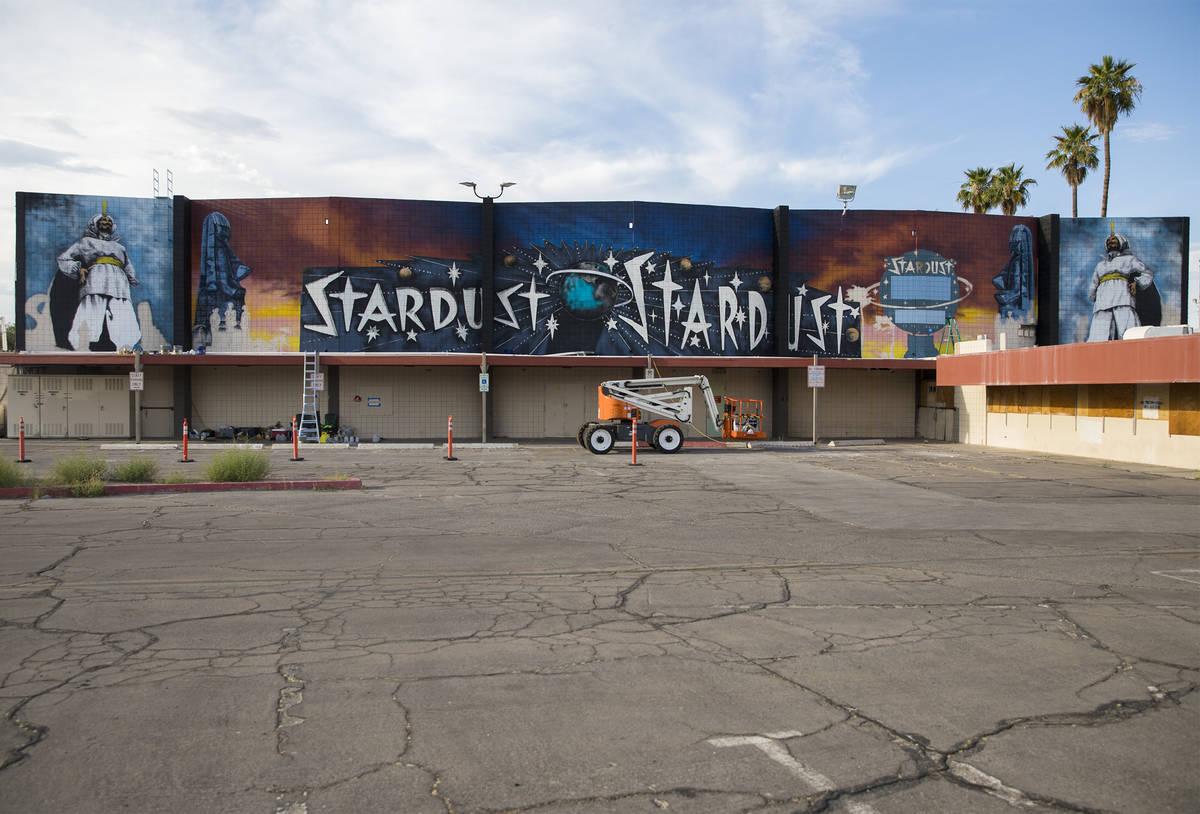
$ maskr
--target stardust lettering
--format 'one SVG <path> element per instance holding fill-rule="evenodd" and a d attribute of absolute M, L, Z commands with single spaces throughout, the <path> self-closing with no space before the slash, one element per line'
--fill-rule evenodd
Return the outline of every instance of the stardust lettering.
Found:
<path fill-rule="evenodd" d="M 887 258 L 887 270 L 896 274 L 932 274 L 951 275 L 955 273 L 956 260 L 945 259 L 934 261 L 916 261 L 902 256 Z"/>
<path fill-rule="evenodd" d="M 321 319 L 319 323 L 302 325 L 305 330 L 336 338 L 340 333 L 361 334 L 385 325 L 395 334 L 414 330 L 420 332 L 437 331 L 453 325 L 463 314 L 470 329 L 480 329 L 482 322 L 480 288 L 463 288 L 460 298 L 453 289 L 433 288 L 425 290 L 410 286 L 387 289 L 380 282 L 371 282 L 366 290 L 356 288 L 350 276 L 343 270 L 305 284 L 304 290 Z M 334 285 L 344 277 L 342 286 Z"/>

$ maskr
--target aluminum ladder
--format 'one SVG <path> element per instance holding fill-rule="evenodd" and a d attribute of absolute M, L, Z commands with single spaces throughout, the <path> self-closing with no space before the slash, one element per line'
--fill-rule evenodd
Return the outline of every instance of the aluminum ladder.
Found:
<path fill-rule="evenodd" d="M 320 375 L 319 356 L 317 352 L 305 353 L 304 362 L 302 396 L 302 408 L 299 414 L 298 437 L 301 442 L 318 442 L 320 437 L 320 429 L 318 421 L 317 406 L 318 379 Z"/>

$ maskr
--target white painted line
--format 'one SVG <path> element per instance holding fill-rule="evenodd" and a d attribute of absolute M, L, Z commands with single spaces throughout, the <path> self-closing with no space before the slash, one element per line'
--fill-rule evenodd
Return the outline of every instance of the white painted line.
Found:
<path fill-rule="evenodd" d="M 122 450 L 126 449 L 143 450 L 157 450 L 161 449 L 172 450 L 179 449 L 180 444 L 168 443 L 154 443 L 156 444 L 144 443 L 140 444 L 134 443 L 112 443 L 99 445 L 101 450 Z"/>
<path fill-rule="evenodd" d="M 950 760 L 949 765 L 949 770 L 951 774 L 969 783 L 981 787 L 991 794 L 1015 806 L 1035 807 L 1039 805 L 1031 800 L 1020 790 L 1005 785 L 997 778 L 987 774 L 966 763 Z"/>
<path fill-rule="evenodd" d="M 754 736 L 740 736 L 712 738 L 706 742 L 718 747 L 755 746 L 817 791 L 832 791 L 837 788 L 827 777 L 797 761 L 779 741 L 802 736 L 802 731 L 787 731 Z M 845 801 L 846 810 L 854 814 L 876 814 L 875 809 L 869 805 L 852 801 Z"/>
<path fill-rule="evenodd" d="M 1181 569 L 1169 571 L 1151 571 L 1152 574 L 1195 584 L 1200 584 L 1200 569 Z M 1190 576 L 1181 576 L 1185 574 Z"/>

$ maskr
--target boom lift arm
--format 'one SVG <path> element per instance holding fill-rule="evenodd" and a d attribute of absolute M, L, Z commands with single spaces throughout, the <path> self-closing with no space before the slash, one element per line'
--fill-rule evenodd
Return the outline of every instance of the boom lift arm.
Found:
<path fill-rule="evenodd" d="M 604 381 L 598 388 L 597 420 L 586 422 L 579 428 L 578 439 L 581 446 L 598 455 L 610 451 L 618 440 L 648 443 L 660 452 L 669 453 L 677 451 L 683 444 L 683 424 L 691 423 L 693 415 L 693 387 L 699 388 L 705 401 L 710 421 L 717 427 L 722 438 L 727 440 L 763 438 L 761 400 L 724 397 L 719 407 L 707 377 L 700 375 Z M 635 421 L 641 411 L 663 418 Z M 637 429 L 637 438 L 633 439 L 634 425 Z"/>
<path fill-rule="evenodd" d="M 690 422 L 693 414 L 691 386 L 698 387 L 703 394 L 710 419 L 714 424 L 720 414 L 707 377 L 700 375 L 693 376 L 605 381 L 600 387 L 601 393 L 637 408 L 683 423 Z"/>

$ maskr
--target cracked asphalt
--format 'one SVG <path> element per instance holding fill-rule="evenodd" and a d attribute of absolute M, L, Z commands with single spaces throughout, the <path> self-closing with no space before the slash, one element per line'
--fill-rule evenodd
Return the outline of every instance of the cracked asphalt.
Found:
<path fill-rule="evenodd" d="M 677 455 L 593 456 L 575 446 L 546 444 L 506 450 L 456 448 L 457 463 L 435 450 L 304 449 L 305 462 L 289 462 L 290 450 L 271 451 L 276 479 L 358 475 L 361 492 L 249 492 L 0 501 L 0 812 L 539 812 L 879 812 L 1197 812 L 1200 798 L 1200 473 L 912 442 L 835 450 L 686 449 Z M 79 442 L 40 442 L 28 454 L 42 471 Z M 175 452 L 119 452 L 105 456 L 156 455 L 166 471 L 188 471 Z M 201 466 L 212 448 L 192 445 Z"/>

